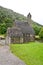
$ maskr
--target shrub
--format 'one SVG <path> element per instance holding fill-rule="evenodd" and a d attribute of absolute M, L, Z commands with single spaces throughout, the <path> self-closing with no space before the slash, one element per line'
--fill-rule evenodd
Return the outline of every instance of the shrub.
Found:
<path fill-rule="evenodd" d="M 43 38 L 43 27 L 42 27 L 39 33 L 39 36 L 42 40 Z"/>

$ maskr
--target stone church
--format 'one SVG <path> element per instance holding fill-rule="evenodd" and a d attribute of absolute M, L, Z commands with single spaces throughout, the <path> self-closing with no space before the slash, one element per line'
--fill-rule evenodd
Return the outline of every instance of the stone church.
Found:
<path fill-rule="evenodd" d="M 13 43 L 25 43 L 30 41 L 34 41 L 35 37 L 35 33 L 31 25 L 32 19 L 31 21 L 31 16 L 30 12 L 27 16 L 27 20 L 25 21 L 21 21 L 15 20 L 14 22 L 14 26 L 12 28 L 8 28 L 6 36 L 6 44 Z"/>

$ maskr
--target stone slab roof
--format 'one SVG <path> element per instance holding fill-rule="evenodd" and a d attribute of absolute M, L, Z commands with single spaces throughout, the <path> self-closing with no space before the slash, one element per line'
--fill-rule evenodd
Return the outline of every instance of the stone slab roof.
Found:
<path fill-rule="evenodd" d="M 34 35 L 35 33 L 33 29 L 28 23 L 29 22 L 27 22 L 15 21 L 16 26 L 20 28 L 21 28 L 22 32 L 25 33 L 29 33 Z"/>
<path fill-rule="evenodd" d="M 16 37 L 23 37 L 23 34 L 30 34 L 34 35 L 35 33 L 33 29 L 28 23 L 28 22 L 17 21 L 16 19 L 15 24 L 16 26 L 8 29 L 7 32 L 8 36 L 13 37 L 13 36 Z"/>

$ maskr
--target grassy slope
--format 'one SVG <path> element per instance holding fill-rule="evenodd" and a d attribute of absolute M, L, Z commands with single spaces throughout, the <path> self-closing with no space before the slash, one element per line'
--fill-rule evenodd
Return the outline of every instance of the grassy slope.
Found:
<path fill-rule="evenodd" d="M 41 44 L 38 42 L 31 42 L 31 44 L 11 44 L 10 47 L 11 52 L 17 56 L 21 59 L 27 64 L 25 65 L 43 65 L 43 44 Z"/>
<path fill-rule="evenodd" d="M 23 21 L 27 20 L 26 19 L 26 17 L 24 15 L 17 13 L 10 9 L 5 8 L 1 6 L 0 7 L 0 16 L 4 16 L 4 14 L 7 18 L 11 17 L 11 19 L 15 20 L 15 19 Z M 41 27 L 43 26 L 37 23 L 32 20 L 32 25 L 42 26 Z"/>
<path fill-rule="evenodd" d="M 8 9 L 1 6 L 0 6 L 0 31 L 2 31 L 2 32 L 0 32 L 1 35 L 4 31 L 2 31 L 3 30 L 3 28 L 7 29 L 9 27 L 14 25 L 12 23 L 14 22 L 14 20 L 26 21 L 26 16 L 23 15 L 15 12 L 13 10 L 10 9 Z M 36 32 L 37 30 L 35 30 L 35 27 L 37 27 L 38 30 L 40 30 L 41 27 L 43 26 L 35 22 L 32 20 L 32 26 Z M 4 27 L 1 27 L 3 25 Z M 3 24 L 5 24 L 4 26 Z M 9 22 L 6 22 L 9 21 Z M 10 22 L 11 22 L 11 23 Z M 9 24 L 10 23 L 10 24 Z M 2 29 L 2 30 L 1 29 Z M 38 32 L 39 32 L 39 31 Z M 5 33 L 6 33 L 6 32 Z"/>

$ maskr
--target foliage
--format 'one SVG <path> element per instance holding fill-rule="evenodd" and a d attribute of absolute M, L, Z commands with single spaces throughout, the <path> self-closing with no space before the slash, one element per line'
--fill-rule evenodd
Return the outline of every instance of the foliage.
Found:
<path fill-rule="evenodd" d="M 39 33 L 40 38 L 42 38 L 43 40 L 43 27 L 42 27 Z"/>
<path fill-rule="evenodd" d="M 12 21 L 14 21 L 12 19 L 8 18 L 5 19 L 5 23 L 8 29 L 8 27 L 12 27 L 13 23 Z"/>
<path fill-rule="evenodd" d="M 27 17 L 24 17 L 24 16 L 12 11 L 12 10 L 4 8 L 0 6 L 0 34 L 5 34 L 7 30 L 8 27 L 12 27 L 13 25 L 13 20 L 18 19 L 19 20 L 23 20 Z"/>
<path fill-rule="evenodd" d="M 13 19 L 12 16 L 10 14 L 7 9 L 0 6 L 0 34 L 5 34 L 7 30 L 7 28 L 12 26 L 13 22 L 12 23 Z"/>
<path fill-rule="evenodd" d="M 10 45 L 10 49 L 13 54 L 17 56 L 21 59 L 27 64 L 25 65 L 43 65 L 43 44 L 42 44 L 39 42 L 29 42 L 29 45 L 28 43 L 24 44 L 12 44 Z"/>
<path fill-rule="evenodd" d="M 0 34 L 2 34 L 6 33 L 7 28 L 5 23 L 1 24 L 0 25 Z"/>
<path fill-rule="evenodd" d="M 41 25 L 36 23 L 32 23 L 32 26 L 34 30 L 36 35 L 38 35 L 40 31 L 42 26 Z"/>
<path fill-rule="evenodd" d="M 26 17 L 25 16 L 15 12 L 13 10 L 7 9 L 1 6 L 0 7 L 0 34 L 2 34 L 6 33 L 7 30 L 5 30 L 9 27 L 12 27 L 13 25 L 13 21 L 16 19 L 22 21 L 26 21 Z M 34 29 L 36 34 L 38 34 L 40 30 L 40 28 L 41 26 L 33 21 L 32 20 L 32 25 Z M 1 30 L 2 28 L 2 32 Z M 3 30 L 4 30 L 4 31 L 3 32 Z"/>

